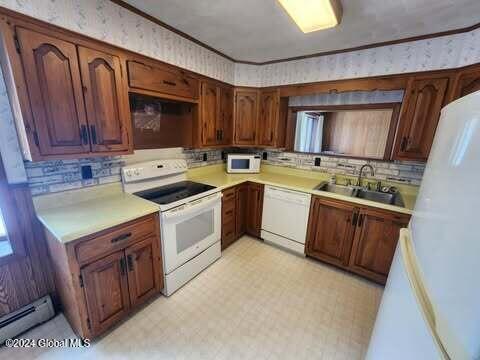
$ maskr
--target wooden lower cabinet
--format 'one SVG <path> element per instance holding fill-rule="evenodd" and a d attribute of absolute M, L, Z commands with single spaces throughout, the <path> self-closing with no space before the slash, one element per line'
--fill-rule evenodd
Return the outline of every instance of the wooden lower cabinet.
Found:
<path fill-rule="evenodd" d="M 262 219 L 264 187 L 263 183 L 261 184 L 250 182 L 247 185 L 247 208 L 248 210 L 246 214 L 246 233 L 252 236 L 260 238 Z"/>
<path fill-rule="evenodd" d="M 155 249 L 155 244 L 158 240 L 154 237 L 150 237 L 131 246 L 125 250 L 129 288 L 130 302 L 132 306 L 139 305 L 147 300 L 156 292 L 157 284 L 161 283 L 161 288 L 163 288 L 163 278 L 160 278 L 159 273 L 156 268 L 154 259 Z"/>
<path fill-rule="evenodd" d="M 358 216 L 357 211 L 353 205 L 314 197 L 312 202 L 307 233 L 306 254 L 329 263 L 340 266 L 347 266 L 348 264 L 354 229 L 352 226 L 353 217 Z"/>
<path fill-rule="evenodd" d="M 63 244 L 47 232 L 47 242 L 52 259 L 58 296 L 64 312 L 75 333 L 84 338 L 93 338 L 101 334 L 133 311 L 136 307 L 160 292 L 163 287 L 163 279 L 158 214 L 153 214 L 78 240 Z"/>
<path fill-rule="evenodd" d="M 87 306 L 89 325 L 93 333 L 101 333 L 103 332 L 126 315 L 130 309 L 129 290 L 125 266 L 125 259 L 123 251 L 119 251 L 86 266 L 81 270 L 81 274 Z"/>
<path fill-rule="evenodd" d="M 385 283 L 386 281 L 396 247 L 399 234 L 401 228 L 407 227 L 409 219 L 408 215 L 395 214 L 391 212 L 369 209 L 361 209 L 359 215 L 349 262 L 349 267 L 352 271 L 381 283 Z"/>
<path fill-rule="evenodd" d="M 222 240 L 221 238 L 222 249 L 225 249 L 243 235 L 248 234 L 255 237 L 260 237 L 261 220 L 263 204 L 263 185 L 251 182 L 247 182 L 224 190 L 222 200 Z"/>
<path fill-rule="evenodd" d="M 410 216 L 385 210 L 357 206 L 351 203 L 328 199 L 314 196 L 311 206 L 308 226 L 306 248 L 306 255 L 356 273 L 384 285 L 386 281 L 396 247 L 400 229 L 407 226 Z"/>
<path fill-rule="evenodd" d="M 246 183 L 237 186 L 236 192 L 236 208 L 235 212 L 236 224 L 236 238 L 240 237 L 246 233 L 246 224 L 247 208 L 247 204 L 248 188 Z"/>

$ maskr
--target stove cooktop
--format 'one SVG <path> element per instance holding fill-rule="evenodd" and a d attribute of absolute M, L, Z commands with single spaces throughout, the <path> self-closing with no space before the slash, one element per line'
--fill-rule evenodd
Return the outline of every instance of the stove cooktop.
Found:
<path fill-rule="evenodd" d="M 134 193 L 136 195 L 144 199 L 149 200 L 158 204 L 163 205 L 172 203 L 198 194 L 211 190 L 215 188 L 214 186 L 194 182 L 190 181 L 183 181 L 163 186 Z"/>

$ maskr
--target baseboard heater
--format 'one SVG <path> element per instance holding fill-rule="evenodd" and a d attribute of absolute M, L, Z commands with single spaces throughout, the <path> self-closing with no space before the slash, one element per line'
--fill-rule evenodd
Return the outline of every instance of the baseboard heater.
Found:
<path fill-rule="evenodd" d="M 52 318 L 55 314 L 52 302 L 50 296 L 46 296 L 38 300 L 15 311 L 0 318 L 0 345 L 4 343 L 7 339 L 12 338 L 22 333 L 38 324 L 42 323 Z"/>

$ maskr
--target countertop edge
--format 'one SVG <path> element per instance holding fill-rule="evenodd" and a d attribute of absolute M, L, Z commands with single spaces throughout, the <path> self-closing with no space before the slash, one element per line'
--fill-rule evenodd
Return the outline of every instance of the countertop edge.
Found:
<path fill-rule="evenodd" d="M 51 234 L 51 235 L 61 243 L 65 245 L 74 241 L 79 240 L 83 238 L 119 225 L 135 220 L 148 215 L 153 214 L 159 211 L 159 209 L 153 208 L 152 209 L 146 210 L 134 215 L 104 223 L 100 226 L 92 228 L 87 229 L 83 231 L 75 231 L 67 234 L 59 235 L 48 223 L 42 216 L 37 214 L 37 218 L 42 224 Z"/>
<path fill-rule="evenodd" d="M 410 215 L 413 215 L 413 209 L 378 203 L 376 202 L 335 194 L 323 191 L 288 185 L 269 181 L 261 180 L 254 178 L 248 178 L 240 180 L 234 181 L 225 185 L 217 186 L 218 189 L 223 190 L 247 182 L 252 182 L 260 184 L 274 186 L 288 189 L 306 193 L 336 200 L 367 206 L 374 208 Z M 195 176 L 191 178 L 199 181 L 203 176 Z"/>

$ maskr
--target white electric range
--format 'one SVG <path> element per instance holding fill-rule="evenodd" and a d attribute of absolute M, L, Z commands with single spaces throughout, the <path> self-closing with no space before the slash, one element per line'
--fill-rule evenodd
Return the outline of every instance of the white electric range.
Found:
<path fill-rule="evenodd" d="M 160 160 L 134 164 L 122 168 L 122 179 L 124 191 L 153 202 L 159 205 L 160 213 L 161 243 L 164 275 L 164 285 L 163 294 L 169 296 L 216 260 L 221 257 L 221 199 L 222 195 L 219 189 L 209 185 L 188 181 L 186 176 L 187 164 L 185 160 Z"/>

